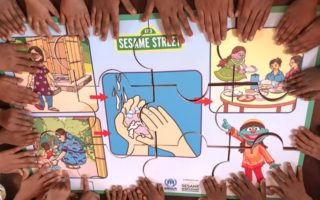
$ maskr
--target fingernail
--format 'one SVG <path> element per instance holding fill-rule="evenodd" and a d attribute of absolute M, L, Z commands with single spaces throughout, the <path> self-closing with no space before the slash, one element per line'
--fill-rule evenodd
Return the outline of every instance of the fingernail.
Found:
<path fill-rule="evenodd" d="M 254 36 L 251 36 L 249 39 L 251 42 L 254 38 Z"/>

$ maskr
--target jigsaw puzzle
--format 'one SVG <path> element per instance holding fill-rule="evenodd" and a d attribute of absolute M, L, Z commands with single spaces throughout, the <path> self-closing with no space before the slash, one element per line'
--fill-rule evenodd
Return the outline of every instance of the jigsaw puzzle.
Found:
<path fill-rule="evenodd" d="M 195 34 L 182 45 L 174 36 L 172 43 L 167 42 L 158 18 L 154 16 L 147 22 L 141 22 L 138 15 L 121 15 L 120 39 L 102 42 L 95 36 L 81 42 L 77 36 L 68 36 L 62 26 L 63 32 L 50 38 L 42 37 L 35 37 L 29 29 L 24 37 L 15 37 L 15 43 L 27 42 L 31 47 L 32 59 L 44 62 L 36 74 L 15 74 L 24 80 L 22 84 L 39 95 L 39 104 L 28 107 L 35 118 L 35 129 L 42 135 L 33 147 L 41 157 L 41 162 L 50 164 L 52 170 L 65 169 L 70 171 L 72 190 L 80 190 L 80 175 L 88 175 L 93 189 L 101 192 L 112 185 L 131 186 L 139 176 L 148 176 L 152 181 L 162 183 L 167 194 L 183 196 L 201 196 L 205 193 L 200 182 L 204 176 L 213 175 L 219 180 L 227 178 L 231 172 L 244 171 L 248 179 L 258 182 L 264 178 L 271 184 L 267 171 L 286 162 L 290 162 L 294 165 L 302 164 L 303 156 L 293 148 L 290 139 L 291 129 L 301 125 L 309 126 L 313 104 L 286 94 L 283 88 L 283 81 L 299 71 L 316 64 L 318 48 L 303 55 L 285 55 L 283 46 L 277 46 L 274 42 L 275 27 L 283 13 L 282 9 L 274 8 L 269 17 L 265 28 L 259 31 L 252 42 L 242 44 L 235 35 L 232 21 L 228 21 L 228 38 L 219 46 L 211 45 L 199 30 L 196 24 L 191 24 Z M 230 190 L 228 196 L 233 196 Z"/>

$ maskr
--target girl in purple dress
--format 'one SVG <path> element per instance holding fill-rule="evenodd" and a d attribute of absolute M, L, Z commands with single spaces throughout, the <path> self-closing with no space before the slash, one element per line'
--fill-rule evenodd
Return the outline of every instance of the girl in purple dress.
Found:
<path fill-rule="evenodd" d="M 36 67 L 34 67 L 38 69 L 36 73 L 37 74 L 32 74 L 33 78 L 33 92 L 34 92 L 38 95 L 39 103 L 34 106 L 39 110 L 44 110 L 45 106 L 45 102 L 46 100 L 48 106 L 48 110 L 57 112 L 59 111 L 57 108 L 53 107 L 53 92 L 49 81 L 52 81 L 51 82 L 53 86 L 55 82 L 54 78 L 47 67 L 45 65 Z M 34 61 L 39 62 L 43 62 L 44 60 L 44 55 L 42 51 L 39 47 L 35 46 L 33 46 L 29 49 L 29 53 L 31 53 L 31 59 Z M 32 79 L 29 79 L 28 84 L 29 85 L 31 85 Z"/>

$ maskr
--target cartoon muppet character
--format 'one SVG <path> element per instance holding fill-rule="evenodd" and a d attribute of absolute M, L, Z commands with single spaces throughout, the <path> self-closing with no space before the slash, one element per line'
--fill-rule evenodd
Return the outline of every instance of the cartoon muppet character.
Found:
<path fill-rule="evenodd" d="M 280 166 L 275 163 L 273 159 L 266 149 L 266 146 L 262 143 L 266 136 L 260 136 L 269 132 L 269 130 L 265 128 L 264 124 L 260 121 L 256 119 L 251 119 L 247 121 L 241 126 L 240 131 L 236 130 L 235 128 L 230 125 L 226 119 L 224 118 L 222 126 L 224 129 L 228 130 L 227 134 L 229 134 L 240 141 L 242 146 L 246 147 L 250 147 L 252 148 L 247 148 L 240 150 L 243 152 L 243 156 L 242 167 L 244 168 L 246 177 L 250 180 L 252 180 L 252 173 L 253 171 L 258 182 L 264 179 L 262 172 L 262 166 L 267 162 L 270 166 L 271 169 Z"/>

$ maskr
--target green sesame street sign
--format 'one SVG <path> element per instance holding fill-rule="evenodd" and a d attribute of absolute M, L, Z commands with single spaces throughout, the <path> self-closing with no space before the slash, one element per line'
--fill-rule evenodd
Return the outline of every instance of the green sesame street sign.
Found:
<path fill-rule="evenodd" d="M 136 51 L 146 51 L 165 50 L 169 50 L 182 49 L 182 45 L 178 42 L 177 36 L 173 36 L 172 41 L 171 43 L 167 42 L 166 37 L 167 36 L 159 34 L 152 28 L 148 28 L 148 27 L 143 29 L 140 33 L 140 35 L 128 35 L 120 36 L 118 40 L 117 41 L 117 50 L 121 52 L 122 51 L 132 51 L 134 47 Z"/>

